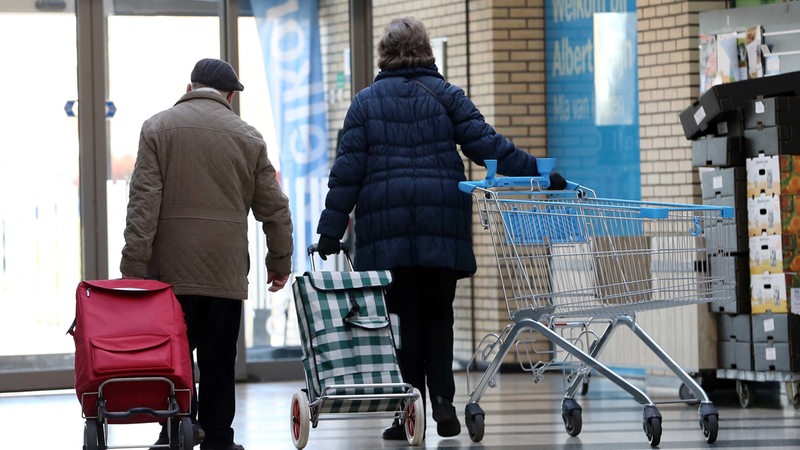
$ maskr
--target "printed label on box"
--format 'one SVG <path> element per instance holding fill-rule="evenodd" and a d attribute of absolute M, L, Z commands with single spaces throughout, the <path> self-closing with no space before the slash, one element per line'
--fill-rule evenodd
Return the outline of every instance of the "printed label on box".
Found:
<path fill-rule="evenodd" d="M 771 361 L 777 360 L 776 359 L 776 349 L 773 347 L 767 347 L 765 350 L 765 356 L 766 360 Z"/>
<path fill-rule="evenodd" d="M 790 312 L 796 314 L 800 314 L 800 288 L 790 288 L 790 295 L 791 299 Z"/>
<path fill-rule="evenodd" d="M 700 124 L 706 116 L 703 106 L 700 106 L 696 112 L 694 114 L 694 119 L 697 125 L 701 125 Z"/>
<path fill-rule="evenodd" d="M 763 322 L 765 332 L 770 332 L 775 330 L 774 322 L 774 318 L 771 318 L 764 320 L 764 324 Z"/>

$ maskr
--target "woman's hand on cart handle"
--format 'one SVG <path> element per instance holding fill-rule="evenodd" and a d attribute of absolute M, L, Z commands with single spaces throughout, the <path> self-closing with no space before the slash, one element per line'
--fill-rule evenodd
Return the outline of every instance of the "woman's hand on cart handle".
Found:
<path fill-rule="evenodd" d="M 567 180 L 561 175 L 557 172 L 551 172 L 549 176 L 549 185 L 548 190 L 565 190 L 567 187 Z"/>
<path fill-rule="evenodd" d="M 341 250 L 341 244 L 338 239 L 323 235 L 321 235 L 317 245 L 317 250 L 322 260 L 326 260 L 328 255 L 333 255 L 338 254 Z"/>

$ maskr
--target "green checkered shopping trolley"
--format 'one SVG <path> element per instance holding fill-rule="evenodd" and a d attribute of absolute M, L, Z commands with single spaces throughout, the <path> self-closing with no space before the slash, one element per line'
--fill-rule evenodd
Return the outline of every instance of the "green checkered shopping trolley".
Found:
<path fill-rule="evenodd" d="M 320 419 L 363 418 L 379 416 L 392 416 L 403 423 L 409 445 L 418 445 L 424 437 L 424 410 L 420 391 L 402 380 L 396 358 L 393 333 L 383 296 L 391 281 L 391 273 L 387 271 L 316 271 L 312 270 L 296 277 L 292 287 L 303 349 L 303 363 L 307 388 L 293 395 L 291 406 L 291 429 L 293 442 L 298 449 L 304 448 L 307 443 L 311 426 L 316 428 Z M 309 257 L 316 251 L 316 244 L 308 248 Z"/>

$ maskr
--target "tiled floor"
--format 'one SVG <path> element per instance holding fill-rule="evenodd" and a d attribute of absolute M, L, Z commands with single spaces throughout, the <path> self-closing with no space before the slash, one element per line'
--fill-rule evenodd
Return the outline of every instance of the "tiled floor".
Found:
<path fill-rule="evenodd" d="M 435 423 L 430 421 L 425 440 L 419 448 L 454 449 L 646 449 L 650 447 L 642 427 L 642 407 L 620 388 L 599 377 L 593 377 L 587 393 L 576 398 L 583 408 L 583 431 L 576 437 L 569 437 L 559 414 L 563 393 L 560 373 L 549 373 L 541 383 L 534 383 L 531 375 L 519 373 L 498 373 L 496 387 L 485 390 L 479 403 L 486 414 L 485 433 L 480 443 L 473 442 L 463 426 L 463 408 L 468 399 L 464 373 L 458 373 L 457 407 L 462 423 L 462 433 L 454 438 L 442 439 L 435 433 Z M 717 389 L 709 393 L 719 412 L 719 430 L 717 442 L 712 445 L 707 444 L 699 427 L 697 407 L 681 403 L 659 404 L 658 408 L 663 417 L 660 449 L 740 448 L 779 449 L 800 448 L 800 411 L 795 409 L 778 383 L 765 383 L 757 389 L 754 405 L 743 409 L 732 389 Z M 16 394 L 0 394 L 0 426 L 4 433 L 0 448 L 4 450 L 20 449 L 79 450 L 83 439 L 83 424 L 77 399 L 71 391 Z M 273 383 L 243 383 L 238 386 L 238 414 L 234 424 L 237 440 L 248 450 L 278 450 L 294 448 L 289 431 L 289 412 L 292 395 L 305 386 L 303 381 Z M 322 417 L 317 428 L 311 428 L 307 450 L 393 449 L 410 448 L 404 441 L 381 441 L 380 432 L 391 420 L 387 418 L 326 420 Z M 110 425 L 110 445 L 122 446 L 146 445 L 153 442 L 157 433 L 156 424 Z M 636 382 L 657 403 L 678 398 L 678 388 L 645 386 Z"/>

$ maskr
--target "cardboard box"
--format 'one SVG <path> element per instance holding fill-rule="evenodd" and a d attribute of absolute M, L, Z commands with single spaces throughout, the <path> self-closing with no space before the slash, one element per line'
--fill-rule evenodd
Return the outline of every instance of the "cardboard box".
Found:
<path fill-rule="evenodd" d="M 800 272 L 800 245 L 798 245 L 798 234 L 766 235 L 749 238 L 749 265 L 750 273 L 754 274 L 787 272 L 792 273 Z"/>
<path fill-rule="evenodd" d="M 792 352 L 793 347 L 789 342 L 753 343 L 753 344 L 754 370 L 761 372 L 796 372 L 800 367 L 800 353 Z"/>
<path fill-rule="evenodd" d="M 789 313 L 776 314 L 770 313 L 750 315 L 752 324 L 752 338 L 754 342 L 767 342 L 771 341 L 778 342 L 788 342 L 800 344 L 800 315 Z"/>
<path fill-rule="evenodd" d="M 775 274 L 751 274 L 751 294 L 750 298 L 751 304 L 751 314 L 763 314 L 769 312 L 774 314 L 779 313 L 789 313 L 791 306 L 798 308 L 800 304 L 800 281 L 795 273 L 784 273 Z"/>
<path fill-rule="evenodd" d="M 778 96 L 780 97 L 762 98 L 754 99 L 747 102 L 743 109 L 744 125 L 746 129 L 751 129 L 767 127 L 771 127 L 788 124 L 800 124 L 800 97 L 794 96 Z"/>
<path fill-rule="evenodd" d="M 787 194 L 780 196 L 781 233 L 790 234 L 800 234 L 800 195 Z"/>
<path fill-rule="evenodd" d="M 753 340 L 752 335 L 752 316 L 748 314 L 721 314 L 717 316 L 718 330 L 718 336 L 720 340 L 736 341 L 743 342 L 750 342 Z"/>
<path fill-rule="evenodd" d="M 800 194 L 800 156 L 796 155 L 779 155 L 778 159 L 780 175 L 780 194 Z"/>
<path fill-rule="evenodd" d="M 776 155 L 767 155 L 761 154 L 756 157 L 750 158 L 746 158 L 745 164 L 746 174 L 746 195 L 749 197 L 756 197 L 762 194 L 767 195 L 777 195 L 781 194 L 781 177 L 779 160 L 780 156 Z"/>
<path fill-rule="evenodd" d="M 753 347 L 751 342 L 745 342 L 724 340 L 718 342 L 718 368 L 725 369 L 752 370 L 754 366 L 753 359 Z"/>
<path fill-rule="evenodd" d="M 800 234 L 800 194 L 768 195 L 762 194 L 756 197 L 749 197 L 747 201 L 748 207 L 748 236 L 760 236 L 764 234 Z"/>
<path fill-rule="evenodd" d="M 749 238 L 749 263 L 750 273 L 755 275 L 767 273 L 776 274 L 787 271 L 784 263 L 782 249 L 782 235 L 778 234 L 764 234 L 760 236 L 754 236 Z"/>
<path fill-rule="evenodd" d="M 747 204 L 748 202 L 748 236 L 760 236 L 763 234 L 781 234 L 781 213 L 780 196 L 772 194 L 770 195 L 762 194 L 755 197 L 748 197 Z"/>
<path fill-rule="evenodd" d="M 749 193 L 746 188 L 749 181 L 747 177 L 748 174 L 745 167 L 729 167 L 727 168 L 715 168 L 708 170 L 703 170 L 700 172 L 701 184 L 701 192 L 703 200 L 731 197 L 736 198 L 745 198 Z M 776 176 L 778 176 L 777 163 L 776 161 Z"/>
<path fill-rule="evenodd" d="M 800 271 L 800 237 L 796 234 L 781 234 L 781 245 L 783 264 L 786 272 L 799 273 Z"/>
<path fill-rule="evenodd" d="M 725 113 L 740 110 L 748 102 L 754 99 L 781 96 L 795 96 L 800 95 L 800 72 L 788 72 L 788 73 L 721 84 L 713 86 L 699 97 L 700 98 L 680 113 L 680 119 L 686 139 L 693 139 L 708 133 L 709 128 L 720 120 Z"/>
<path fill-rule="evenodd" d="M 717 295 L 712 295 L 713 300 L 709 304 L 709 311 L 713 313 L 736 314 L 749 314 L 751 309 L 750 302 L 750 275 L 747 253 L 735 255 L 710 255 L 708 259 L 709 263 L 709 273 L 711 277 L 723 276 L 723 287 L 728 289 L 721 292 L 720 299 L 713 298 Z M 735 300 L 729 299 L 732 294 Z"/>
<path fill-rule="evenodd" d="M 772 155 L 788 154 L 795 155 L 800 154 L 800 125 L 781 125 L 779 126 L 756 129 L 748 129 L 744 131 L 744 142 L 745 158 L 757 157 L 759 154 Z"/>
<path fill-rule="evenodd" d="M 699 138 L 692 141 L 692 164 L 694 167 L 711 166 L 718 166 L 722 167 L 733 166 L 743 166 L 745 159 L 745 155 L 743 145 L 743 138 L 740 136 L 714 136 L 712 135 Z"/>
<path fill-rule="evenodd" d="M 718 254 L 746 254 L 749 250 L 749 237 L 747 233 L 747 212 L 744 210 L 734 210 L 735 216 L 733 222 L 708 223 L 705 228 L 706 246 L 706 250 L 709 255 Z M 709 199 L 705 204 L 713 205 Z M 717 206 L 729 206 L 727 205 L 714 205 Z"/>

